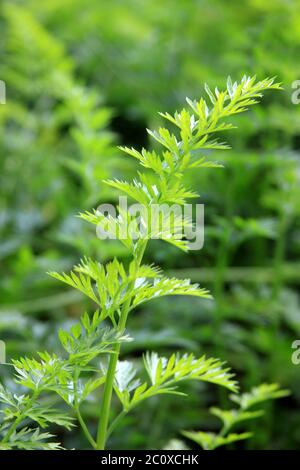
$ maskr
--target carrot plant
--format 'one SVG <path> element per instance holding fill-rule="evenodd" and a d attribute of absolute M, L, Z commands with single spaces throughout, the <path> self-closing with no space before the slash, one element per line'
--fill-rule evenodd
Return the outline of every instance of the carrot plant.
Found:
<path fill-rule="evenodd" d="M 144 211 L 138 215 L 119 207 L 119 215 L 115 216 L 99 211 L 81 213 L 79 217 L 96 225 L 98 230 L 117 238 L 132 255 L 128 266 L 116 258 L 105 265 L 86 257 L 68 274 L 49 273 L 55 278 L 79 290 L 97 305 L 97 310 L 92 314 L 84 313 L 79 322 L 72 326 L 70 332 L 59 330 L 59 338 L 64 351 L 62 355 L 45 352 L 39 353 L 37 358 L 31 359 L 26 357 L 11 361 L 15 371 L 15 382 L 22 388 L 20 396 L 1 386 L 0 399 L 3 404 L 3 419 L 0 431 L 3 437 L 0 445 L 2 449 L 21 448 L 29 449 L 61 447 L 43 428 L 54 423 L 71 429 L 76 418 L 91 447 L 95 449 L 105 449 L 109 437 L 118 426 L 123 417 L 144 401 L 156 395 L 165 394 L 183 395 L 179 388 L 182 381 L 191 380 L 210 382 L 237 393 L 237 384 L 228 368 L 218 359 L 184 353 L 174 353 L 169 358 L 161 357 L 155 352 L 145 352 L 143 359 L 144 371 L 140 371 L 133 362 L 120 359 L 122 344 L 132 340 L 127 331 L 128 317 L 136 307 L 152 299 L 168 295 L 188 295 L 207 299 L 212 297 L 208 291 L 187 279 L 167 278 L 159 267 L 143 263 L 144 254 L 151 238 L 158 238 L 187 252 L 189 248 L 189 241 L 185 236 L 184 226 L 191 227 L 191 222 L 188 217 L 179 217 L 167 211 L 163 216 L 169 230 L 165 230 L 152 223 L 151 209 L 156 205 L 163 205 L 168 208 L 177 205 L 183 207 L 189 198 L 198 197 L 196 193 L 185 187 L 184 178 L 186 171 L 204 168 L 217 168 L 223 166 L 203 155 L 206 151 L 230 148 L 213 134 L 233 129 L 233 125 L 227 121 L 228 117 L 244 111 L 251 105 L 257 103 L 264 90 L 280 88 L 271 78 L 259 82 L 254 78 L 243 77 L 239 84 L 228 79 L 226 91 L 205 87 L 209 100 L 202 98 L 198 101 L 187 100 L 187 107 L 172 115 L 166 113 L 161 115 L 178 129 L 173 133 L 163 127 L 156 131 L 148 131 L 161 147 L 162 152 L 121 148 L 126 154 L 136 159 L 143 169 L 133 181 L 111 180 L 104 182 L 143 206 Z M 92 395 L 99 403 L 99 410 L 97 432 L 94 436 L 84 419 L 81 409 L 82 403 Z M 114 393 L 120 402 L 120 413 L 113 417 L 112 399 Z M 71 413 L 57 403 L 56 395 L 71 408 Z"/>
<path fill-rule="evenodd" d="M 262 384 L 253 388 L 250 392 L 237 395 L 231 395 L 230 399 L 238 406 L 234 408 L 225 410 L 215 407 L 210 408 L 210 412 L 222 422 L 222 426 L 218 433 L 214 432 L 190 431 L 183 431 L 182 434 L 188 439 L 201 446 L 205 450 L 214 450 L 219 447 L 230 444 L 234 442 L 251 438 L 252 432 L 231 432 L 232 429 L 247 421 L 261 417 L 265 412 L 260 408 L 264 402 L 277 399 L 289 395 L 289 391 L 279 389 L 278 384 Z"/>

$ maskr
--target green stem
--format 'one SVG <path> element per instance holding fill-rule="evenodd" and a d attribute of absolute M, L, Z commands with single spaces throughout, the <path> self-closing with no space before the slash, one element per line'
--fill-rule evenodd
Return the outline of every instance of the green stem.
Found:
<path fill-rule="evenodd" d="M 123 409 L 116 417 L 113 421 L 109 427 L 107 431 L 107 438 L 108 438 L 117 426 L 121 420 L 125 417 L 128 412 L 128 411 Z"/>
<path fill-rule="evenodd" d="M 82 417 L 78 404 L 76 404 L 75 407 L 77 418 L 80 424 L 84 434 L 91 445 L 92 447 L 96 449 L 97 445 L 96 442 L 91 435 L 87 427 L 85 422 Z"/>
<path fill-rule="evenodd" d="M 113 388 L 115 373 L 120 352 L 120 345 L 119 343 L 115 346 L 114 351 L 110 356 L 109 364 L 107 372 L 102 403 L 101 405 L 97 436 L 97 442 L 96 449 L 100 450 L 104 450 L 106 444 L 111 403 Z M 129 293 L 128 298 L 122 309 L 118 327 L 119 331 L 124 331 L 126 324 L 131 302 L 132 296 L 131 296 L 135 283 L 135 279 L 130 282 L 128 289 Z M 134 258 L 135 264 L 135 272 L 137 272 L 142 260 L 145 249 L 147 244 L 147 240 L 141 240 L 141 244 L 140 249 Z"/>
<path fill-rule="evenodd" d="M 77 418 L 81 426 L 82 430 L 88 441 L 94 449 L 95 447 L 96 449 L 96 442 L 93 438 L 89 431 L 85 422 L 81 414 L 78 401 L 78 397 L 77 384 L 79 377 L 79 372 L 80 371 L 76 370 L 74 376 L 74 409 L 76 413 Z"/>
<path fill-rule="evenodd" d="M 112 394 L 115 372 L 120 351 L 120 344 L 116 344 L 115 350 L 113 354 L 111 354 L 110 358 L 104 390 L 103 400 L 101 406 L 98 429 L 97 438 L 96 449 L 101 450 L 105 449 L 107 430 L 109 418 Z"/>

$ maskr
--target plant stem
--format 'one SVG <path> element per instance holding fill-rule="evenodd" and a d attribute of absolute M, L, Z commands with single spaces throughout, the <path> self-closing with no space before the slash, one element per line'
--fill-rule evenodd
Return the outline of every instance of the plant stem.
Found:
<path fill-rule="evenodd" d="M 101 406 L 98 428 L 97 437 L 96 449 L 101 450 L 105 449 L 107 429 L 108 425 L 110 411 L 110 407 L 113 387 L 114 377 L 118 359 L 120 351 L 120 344 L 117 344 L 114 353 L 110 354 L 110 358 L 104 390 L 103 400 Z"/>
<path fill-rule="evenodd" d="M 126 415 L 128 411 L 127 411 L 123 409 L 116 417 L 113 421 L 109 427 L 107 431 L 107 438 L 109 437 L 119 423 Z"/>
<path fill-rule="evenodd" d="M 96 442 L 93 438 L 89 431 L 85 422 L 81 414 L 79 405 L 78 400 L 78 395 L 77 384 L 79 377 L 79 373 L 78 369 L 75 370 L 74 379 L 74 409 L 76 413 L 77 418 L 81 426 L 82 430 L 91 446 L 96 449 Z"/>
<path fill-rule="evenodd" d="M 87 427 L 85 422 L 82 417 L 78 404 L 75 404 L 75 410 L 78 420 L 85 435 L 87 439 L 93 448 L 96 449 L 97 445 L 96 442 L 91 435 Z"/>
<path fill-rule="evenodd" d="M 115 373 L 120 352 L 120 345 L 119 343 L 115 346 L 114 351 L 110 356 L 109 364 L 106 377 L 106 383 L 105 381 L 103 400 L 101 406 L 98 427 L 96 449 L 101 450 L 105 449 L 110 411 L 112 395 Z M 119 331 L 124 331 L 126 324 L 132 298 L 131 294 L 134 288 L 135 282 L 134 278 L 130 283 L 128 288 L 129 294 L 128 298 L 122 309 L 118 327 Z M 135 272 L 137 272 L 142 260 L 145 249 L 147 244 L 147 240 L 141 240 L 141 245 L 139 250 L 134 257 L 135 267 Z"/>

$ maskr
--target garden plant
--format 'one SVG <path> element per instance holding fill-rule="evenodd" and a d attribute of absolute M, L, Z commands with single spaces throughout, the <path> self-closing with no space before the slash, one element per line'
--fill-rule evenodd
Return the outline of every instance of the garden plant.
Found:
<path fill-rule="evenodd" d="M 109 440 L 124 418 L 143 401 L 162 394 L 175 395 L 177 400 L 184 400 L 180 385 L 186 381 L 202 381 L 218 385 L 233 392 L 233 400 L 241 407 L 238 411 L 214 409 L 214 413 L 225 422 L 220 435 L 185 432 L 185 435 L 209 449 L 247 437 L 249 434 L 230 434 L 230 428 L 239 421 L 258 416 L 258 412 L 248 411 L 251 404 L 287 395 L 275 384 L 262 384 L 249 394 L 238 395 L 238 383 L 222 358 L 196 356 L 192 353 L 174 353 L 167 358 L 151 351 L 143 351 L 143 369 L 139 360 L 123 360 L 121 348 L 135 339 L 130 336 L 130 320 L 132 311 L 148 301 L 169 295 L 185 295 L 207 299 L 212 298 L 208 290 L 186 279 L 165 276 L 159 266 L 144 263 L 143 259 L 151 239 L 159 239 L 185 252 L 189 251 L 189 240 L 184 237 L 184 228 L 192 225 L 191 219 L 178 217 L 169 211 L 157 225 L 151 219 L 151 206 L 164 204 L 168 208 L 175 204 L 183 207 L 189 198 L 197 198 L 198 194 L 185 186 L 185 175 L 190 170 L 210 169 L 222 172 L 222 164 L 210 158 L 209 150 L 225 150 L 230 147 L 214 135 L 234 128 L 228 118 L 244 111 L 259 101 L 264 90 L 281 88 L 273 79 L 258 80 L 244 76 L 239 83 L 228 78 L 225 91 L 212 90 L 206 85 L 207 98 L 196 101 L 187 99 L 187 107 L 173 115 L 166 113 L 160 115 L 177 128 L 174 133 L 163 127 L 149 133 L 161 147 L 161 151 L 121 147 L 124 153 L 138 161 L 142 168 L 134 180 L 108 179 L 102 183 L 118 190 L 131 200 L 141 204 L 146 211 L 139 217 L 119 207 L 119 215 L 114 217 L 95 210 L 80 213 L 79 217 L 93 224 L 99 229 L 117 238 L 131 257 L 126 263 L 116 258 L 105 264 L 85 255 L 69 274 L 50 272 L 52 276 L 83 293 L 97 306 L 93 313 L 85 312 L 69 331 L 59 329 L 59 339 L 64 352 L 40 352 L 34 359 L 25 356 L 11 362 L 15 372 L 14 386 L 1 386 L 0 397 L 3 406 L 1 428 L 1 449 L 61 449 L 62 445 L 55 436 L 43 429 L 53 425 L 62 426 L 71 431 L 76 425 L 80 426 L 90 447 L 101 450 L 109 446 Z M 81 412 L 83 404 L 90 401 L 97 405 L 97 431 L 92 433 Z M 118 411 L 112 402 L 113 394 L 119 399 L 120 407 Z M 215 282 L 220 294 L 221 280 Z M 170 230 L 165 231 L 165 223 Z"/>

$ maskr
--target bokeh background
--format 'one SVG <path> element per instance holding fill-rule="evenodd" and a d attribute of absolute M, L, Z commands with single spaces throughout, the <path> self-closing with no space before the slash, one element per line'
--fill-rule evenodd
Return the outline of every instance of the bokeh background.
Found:
<path fill-rule="evenodd" d="M 137 165 L 118 151 L 117 144 L 151 147 L 145 128 L 157 127 L 162 120 L 156 111 L 173 112 L 184 104 L 185 97 L 198 98 L 204 93 L 204 83 L 223 88 L 228 75 L 238 81 L 244 73 L 262 78 L 276 75 L 283 84 L 284 91 L 267 93 L 260 105 L 234 120 L 239 129 L 225 136 L 232 146 L 232 151 L 219 152 L 217 158 L 225 164 L 224 170 L 206 169 L 188 175 L 187 183 L 198 191 L 205 206 L 205 245 L 201 251 L 183 254 L 169 246 L 153 243 L 145 256 L 178 277 L 189 277 L 212 290 L 214 301 L 166 298 L 153 302 L 131 315 L 128 328 L 137 341 L 127 346 L 127 356 L 135 357 L 148 348 L 168 353 L 180 349 L 221 357 L 233 367 L 244 390 L 263 382 L 277 382 L 291 390 L 291 396 L 268 406 L 264 417 L 248 426 L 255 436 L 238 447 L 257 449 L 300 449 L 300 367 L 292 364 L 292 342 L 300 337 L 299 275 L 300 271 L 300 105 L 291 103 L 292 83 L 300 77 L 300 3 L 296 0 L 214 0 L 108 0 L 52 0 L 48 2 L 37 0 L 2 0 L 0 15 L 0 79 L 6 81 L 7 103 L 0 106 L 0 228 L 1 234 L 0 257 L 0 338 L 6 341 L 8 358 L 46 348 L 55 351 L 57 347 L 56 332 L 59 327 L 71 325 L 85 308 L 93 308 L 78 292 L 67 289 L 46 275 L 47 270 L 67 270 L 85 254 L 105 261 L 116 255 L 125 259 L 129 254 L 116 242 L 100 242 L 86 224 L 74 216 L 80 211 L 89 209 L 104 201 L 113 201 L 116 195 L 101 184 L 101 179 L 110 176 L 134 177 Z M 212 386 L 198 384 L 186 387 L 190 398 L 155 398 L 126 418 L 108 445 L 114 449 L 162 448 L 183 429 L 214 429 L 216 422 L 207 412 L 210 405 L 227 406 L 227 393 Z M 67 447 L 86 447 L 81 432 L 77 431 L 60 436 Z M 92 403 L 83 410 L 92 430 L 96 424 L 95 407 Z M 10 382 L 10 370 L 0 367 L 1 378 Z"/>

